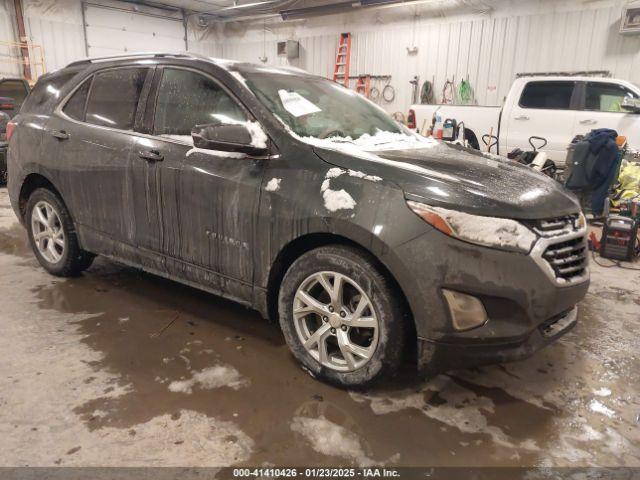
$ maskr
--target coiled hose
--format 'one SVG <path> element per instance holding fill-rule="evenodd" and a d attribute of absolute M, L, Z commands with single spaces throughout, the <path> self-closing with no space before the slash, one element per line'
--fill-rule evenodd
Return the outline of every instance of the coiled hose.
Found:
<path fill-rule="evenodd" d="M 474 93 L 470 83 L 466 80 L 462 80 L 459 87 L 458 94 L 459 100 L 461 104 L 469 104 L 473 103 Z"/>
<path fill-rule="evenodd" d="M 435 102 L 433 87 L 432 83 L 429 81 L 425 81 L 422 86 L 420 96 L 420 104 L 434 104 Z"/>

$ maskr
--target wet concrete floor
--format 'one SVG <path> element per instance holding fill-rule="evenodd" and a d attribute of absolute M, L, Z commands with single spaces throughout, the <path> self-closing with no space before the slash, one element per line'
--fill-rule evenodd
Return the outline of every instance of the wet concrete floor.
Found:
<path fill-rule="evenodd" d="M 581 305 L 579 326 L 560 341 L 523 362 L 455 372 L 427 381 L 417 379 L 409 366 L 401 378 L 366 392 L 348 392 L 329 387 L 309 377 L 291 357 L 277 326 L 261 319 L 258 314 L 221 298 L 100 259 L 78 279 L 59 279 L 44 273 L 31 253 L 24 232 L 9 207 L 5 189 L 0 189 L 0 406 L 0 466 L 98 465 L 103 466 L 343 465 L 464 466 L 640 466 L 640 272 L 593 265 L 591 291 Z"/>

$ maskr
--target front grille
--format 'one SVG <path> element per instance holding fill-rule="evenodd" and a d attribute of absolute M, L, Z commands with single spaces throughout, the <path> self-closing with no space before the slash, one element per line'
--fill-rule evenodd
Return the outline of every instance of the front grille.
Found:
<path fill-rule="evenodd" d="M 569 282 L 581 278 L 586 274 L 587 264 L 587 251 L 583 235 L 569 240 L 551 244 L 548 246 L 542 255 L 543 259 L 552 267 L 557 279 Z"/>
<path fill-rule="evenodd" d="M 579 214 L 574 214 L 542 220 L 538 220 L 531 222 L 530 226 L 537 234 L 544 238 L 550 238 L 575 232 L 578 228 Z"/>

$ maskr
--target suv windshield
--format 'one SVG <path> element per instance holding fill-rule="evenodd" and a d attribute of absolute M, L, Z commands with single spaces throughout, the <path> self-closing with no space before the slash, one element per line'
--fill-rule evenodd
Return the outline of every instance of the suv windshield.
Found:
<path fill-rule="evenodd" d="M 354 141 L 364 135 L 376 135 L 381 132 L 406 133 L 392 118 L 355 92 L 326 79 L 288 74 L 260 73 L 242 73 L 248 86 L 265 106 L 278 117 L 296 134 L 301 137 L 313 137 L 321 139 L 332 137 L 349 137 Z"/>

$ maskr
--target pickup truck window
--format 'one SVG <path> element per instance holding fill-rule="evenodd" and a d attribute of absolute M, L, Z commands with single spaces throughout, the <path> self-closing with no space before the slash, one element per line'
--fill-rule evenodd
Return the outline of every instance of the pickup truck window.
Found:
<path fill-rule="evenodd" d="M 351 137 L 354 141 L 365 134 L 374 135 L 379 131 L 398 133 L 404 133 L 392 118 L 360 95 L 329 80 L 312 77 L 305 77 L 292 74 L 249 73 L 245 75 L 249 87 L 263 104 L 299 136 L 321 138 L 336 137 Z"/>
<path fill-rule="evenodd" d="M 521 108 L 538 109 L 571 110 L 571 101 L 575 85 L 575 82 L 563 81 L 535 81 L 528 83 L 525 87 L 521 96 L 519 104 Z"/>
<path fill-rule="evenodd" d="M 585 110 L 605 112 L 616 112 L 623 113 L 624 111 L 621 107 L 624 97 L 634 98 L 638 98 L 638 95 L 621 85 L 611 83 L 599 82 L 588 82 L 586 88 Z"/>

